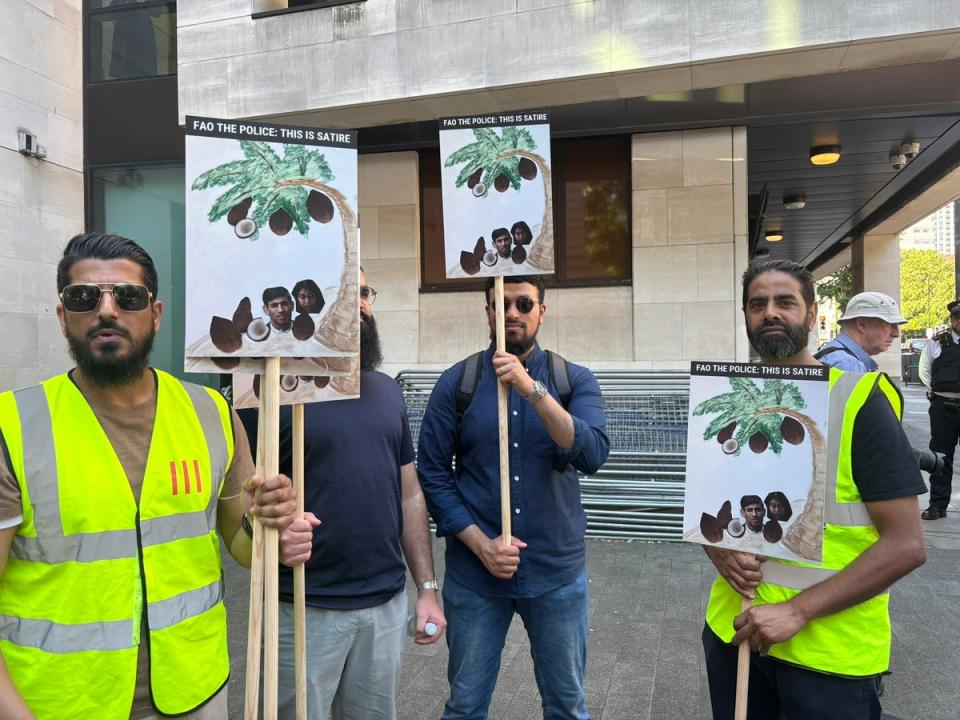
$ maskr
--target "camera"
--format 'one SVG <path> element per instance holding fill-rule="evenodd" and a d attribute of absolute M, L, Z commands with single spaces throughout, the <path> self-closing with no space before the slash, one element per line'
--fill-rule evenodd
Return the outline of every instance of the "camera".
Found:
<path fill-rule="evenodd" d="M 925 449 L 912 448 L 914 456 L 920 469 L 926 472 L 933 474 L 941 472 L 945 465 L 945 454 Z"/>

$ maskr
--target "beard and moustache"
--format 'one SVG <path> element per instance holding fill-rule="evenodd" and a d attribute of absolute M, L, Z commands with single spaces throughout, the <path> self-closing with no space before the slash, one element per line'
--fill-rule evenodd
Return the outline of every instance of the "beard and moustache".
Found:
<path fill-rule="evenodd" d="M 531 335 L 525 335 L 520 339 L 516 341 L 512 341 L 509 339 L 505 339 L 505 351 L 516 356 L 521 356 L 532 348 L 536 341 L 536 331 Z M 490 338 L 491 342 L 496 343 L 496 329 L 491 327 L 490 334 Z"/>
<path fill-rule="evenodd" d="M 360 331 L 360 370 L 371 371 L 380 367 L 383 359 L 379 336 L 375 320 L 372 315 L 367 315 L 361 312 Z"/>
<path fill-rule="evenodd" d="M 97 331 L 111 329 L 132 342 L 132 338 L 129 332 L 109 320 L 98 324 L 88 331 L 86 340 L 79 339 L 68 332 L 67 337 L 70 354 L 84 377 L 97 387 L 103 388 L 133 384 L 141 377 L 148 366 L 155 334 L 153 330 L 139 343 L 133 342 L 129 353 L 125 358 L 105 350 L 99 357 L 90 350 L 90 341 Z"/>
<path fill-rule="evenodd" d="M 783 360 L 791 357 L 801 352 L 808 343 L 808 331 L 806 325 L 793 325 L 782 322 L 766 322 L 754 331 L 747 328 L 747 334 L 750 343 L 763 360 Z M 773 327 L 777 327 L 783 330 L 785 335 L 781 336 L 767 335 L 761 331 Z"/>

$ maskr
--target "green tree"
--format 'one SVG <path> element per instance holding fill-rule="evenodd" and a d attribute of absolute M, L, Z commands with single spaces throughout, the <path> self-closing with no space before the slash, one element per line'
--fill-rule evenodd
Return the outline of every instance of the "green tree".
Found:
<path fill-rule="evenodd" d="M 954 265 L 951 259 L 942 255 L 934 250 L 906 250 L 901 253 L 901 313 L 909 320 L 901 329 L 906 333 L 921 334 L 928 328 L 934 328 L 943 323 L 947 314 L 946 305 L 955 298 L 954 280 Z"/>
<path fill-rule="evenodd" d="M 836 305 L 840 313 L 844 311 L 846 304 L 853 295 L 853 274 L 851 265 L 847 263 L 835 272 L 819 281 L 816 286 L 816 293 L 820 302 L 827 299 L 832 300 Z"/>

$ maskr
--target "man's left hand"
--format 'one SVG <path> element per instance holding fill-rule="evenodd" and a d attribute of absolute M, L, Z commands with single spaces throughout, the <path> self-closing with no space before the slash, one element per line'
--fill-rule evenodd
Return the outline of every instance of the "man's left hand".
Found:
<path fill-rule="evenodd" d="M 791 602 L 780 602 L 752 607 L 734 618 L 734 627 L 737 631 L 731 643 L 738 645 L 745 641 L 749 642 L 752 649 L 764 656 L 773 644 L 787 641 L 803 628 L 806 621 Z"/>
<path fill-rule="evenodd" d="M 415 644 L 426 645 L 431 644 L 439 640 L 443 635 L 447 622 L 437 600 L 436 591 L 428 590 L 421 593 L 418 598 L 415 606 L 416 628 L 414 639 Z M 424 633 L 424 627 L 428 621 L 437 626 L 437 632 L 430 637 Z"/>
<path fill-rule="evenodd" d="M 517 356 L 506 352 L 497 350 L 494 354 L 492 360 L 494 368 L 500 382 L 507 387 L 516 390 L 523 398 L 528 396 L 534 391 L 534 382 Z"/>
<path fill-rule="evenodd" d="M 291 481 L 285 475 L 277 474 L 263 480 L 257 474 L 243 484 L 243 491 L 247 493 L 251 513 L 260 519 L 265 526 L 282 530 L 292 523 L 295 518 L 296 506 L 296 493 Z"/>

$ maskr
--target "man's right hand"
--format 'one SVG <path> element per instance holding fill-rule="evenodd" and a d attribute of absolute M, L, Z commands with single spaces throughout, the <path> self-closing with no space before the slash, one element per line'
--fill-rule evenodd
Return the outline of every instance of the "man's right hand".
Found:
<path fill-rule="evenodd" d="M 520 550 L 527 547 L 527 544 L 515 537 L 511 536 L 509 545 L 504 543 L 504 538 L 502 535 L 495 538 L 487 538 L 479 543 L 476 553 L 488 571 L 495 577 L 499 579 L 509 579 L 515 574 L 520 562 Z"/>
<path fill-rule="evenodd" d="M 753 590 L 759 585 L 762 580 L 761 563 L 766 560 L 751 553 L 720 549 L 704 546 L 704 550 L 718 571 L 736 591 L 744 597 L 753 600 L 754 596 Z"/>

